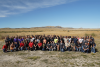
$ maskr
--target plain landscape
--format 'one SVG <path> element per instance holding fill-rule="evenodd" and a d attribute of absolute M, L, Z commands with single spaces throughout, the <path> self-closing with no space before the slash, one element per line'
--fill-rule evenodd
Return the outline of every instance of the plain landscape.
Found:
<path fill-rule="evenodd" d="M 100 67 L 100 51 L 99 53 L 100 49 L 100 29 L 90 29 L 76 28 L 78 29 L 74 28 L 65 28 L 58 26 L 55 27 L 51 26 L 46 26 L 48 27 L 43 27 L 27 28 L 14 28 L 16 29 L 8 28 L 1 28 L 0 31 L 0 67 Z M 66 36 L 80 36 L 78 37 L 88 36 L 92 35 L 94 37 L 96 45 L 97 45 L 96 48 L 97 52 L 95 54 L 93 53 L 88 53 L 90 54 L 78 52 L 69 51 L 71 52 L 67 51 L 63 52 L 63 53 L 59 51 L 23 51 L 13 52 L 3 53 L 2 48 L 2 47 L 4 44 L 4 37 L 8 35 L 10 36 L 14 36 L 18 35 L 18 36 L 35 35 L 45 35 L 43 34 L 48 35 L 57 35 L 61 36 L 59 35 Z"/>

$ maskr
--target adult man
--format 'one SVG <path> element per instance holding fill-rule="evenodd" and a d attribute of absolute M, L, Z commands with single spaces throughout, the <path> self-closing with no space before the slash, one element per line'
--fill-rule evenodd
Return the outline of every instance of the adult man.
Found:
<path fill-rule="evenodd" d="M 95 49 L 96 45 L 94 42 L 91 48 L 91 52 L 96 53 Z"/>
<path fill-rule="evenodd" d="M 19 47 L 19 46 L 16 41 L 15 43 L 14 41 L 14 43 L 16 50 L 17 52 Z"/>
<path fill-rule="evenodd" d="M 66 50 L 70 51 L 70 43 L 68 39 L 66 45 L 65 43 Z"/>
<path fill-rule="evenodd" d="M 90 35 L 90 40 L 91 38 L 94 43 L 94 37 L 93 39 L 92 35 Z"/>
<path fill-rule="evenodd" d="M 7 34 L 7 37 L 5 37 L 5 41 L 8 49 L 10 50 L 10 46 L 11 40 Z"/>
<path fill-rule="evenodd" d="M 3 49 L 2 47 L 3 52 L 7 52 L 7 46 L 6 41 L 4 46 L 3 44 Z"/>
<path fill-rule="evenodd" d="M 66 36 L 62 39 L 64 39 L 64 41 L 66 49 L 67 49 L 67 36 Z"/>
<path fill-rule="evenodd" d="M 83 52 L 87 52 L 87 54 L 89 50 L 89 46 L 86 42 L 85 45 L 83 47 Z"/>
<path fill-rule="evenodd" d="M 75 37 L 73 41 L 74 41 L 75 45 L 77 44 L 78 39 Z"/>
<path fill-rule="evenodd" d="M 89 47 L 91 48 L 91 52 L 95 53 L 95 49 L 96 45 L 92 39 L 90 39 Z"/>
<path fill-rule="evenodd" d="M 19 45 L 18 37 L 17 35 L 14 39 L 14 42 L 17 46 L 18 49 Z"/>
<path fill-rule="evenodd" d="M 81 44 L 78 40 L 77 43 L 75 47 L 75 48 L 77 51 L 81 51 Z"/>
<path fill-rule="evenodd" d="M 32 43 L 35 39 L 34 36 L 32 36 L 31 41 Z"/>
<path fill-rule="evenodd" d="M 82 37 L 78 40 L 81 45 L 83 40 Z"/>
<path fill-rule="evenodd" d="M 83 46 L 86 45 L 84 44 L 89 42 L 86 40 L 86 39 L 85 37 L 83 41 L 82 40 L 81 51 L 83 51 Z"/>
<path fill-rule="evenodd" d="M 53 41 L 51 44 L 51 48 L 53 50 L 51 51 L 56 50 L 56 45 Z"/>
<path fill-rule="evenodd" d="M 75 50 L 75 44 L 73 40 L 71 44 L 71 48 L 74 52 Z"/>
<path fill-rule="evenodd" d="M 60 46 L 60 51 L 63 52 L 64 52 L 64 46 L 65 46 L 63 42 L 62 41 L 61 39 Z"/>
<path fill-rule="evenodd" d="M 51 51 L 51 44 L 48 42 L 46 46 L 46 49 L 50 51 Z"/>

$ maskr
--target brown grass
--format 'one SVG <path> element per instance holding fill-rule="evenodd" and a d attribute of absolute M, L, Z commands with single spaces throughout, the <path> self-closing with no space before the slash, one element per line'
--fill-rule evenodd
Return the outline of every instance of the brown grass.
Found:
<path fill-rule="evenodd" d="M 88 35 L 88 36 L 93 35 L 94 38 L 98 38 L 99 40 L 100 36 L 100 32 L 99 29 L 74 29 L 60 28 L 32 28 L 28 29 L 0 29 L 0 39 L 2 39 L 6 36 L 9 35 L 10 36 L 23 35 L 21 36 L 26 35 L 24 36 L 29 35 L 45 35 L 43 34 L 48 35 L 57 35 L 70 36 L 79 36 L 80 37 Z"/>

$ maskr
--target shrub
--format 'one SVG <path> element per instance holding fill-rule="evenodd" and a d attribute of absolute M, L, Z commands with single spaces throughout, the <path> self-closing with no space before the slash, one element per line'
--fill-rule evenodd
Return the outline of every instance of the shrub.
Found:
<path fill-rule="evenodd" d="M 97 35 L 94 33 L 91 34 L 93 37 Z"/>
<path fill-rule="evenodd" d="M 85 33 L 85 36 L 89 36 L 89 34 Z"/>
<path fill-rule="evenodd" d="M 85 36 L 90 36 L 91 34 L 94 38 L 96 35 L 95 33 L 89 34 L 85 33 Z"/>

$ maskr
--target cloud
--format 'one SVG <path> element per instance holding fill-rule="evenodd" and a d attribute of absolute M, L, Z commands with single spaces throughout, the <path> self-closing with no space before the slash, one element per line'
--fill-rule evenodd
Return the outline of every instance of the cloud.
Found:
<path fill-rule="evenodd" d="M 31 11 L 38 8 L 45 8 L 54 6 L 68 3 L 73 2 L 78 0 L 0 0 L 0 17 L 6 17 L 10 15 L 24 13 Z"/>

